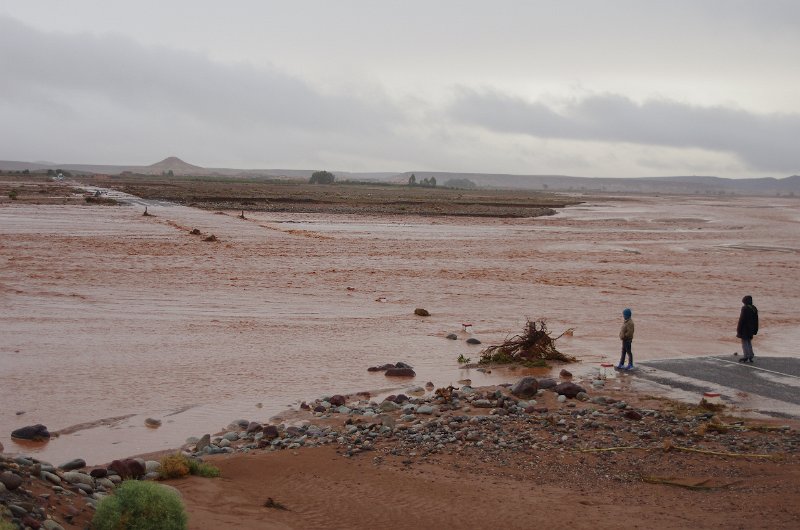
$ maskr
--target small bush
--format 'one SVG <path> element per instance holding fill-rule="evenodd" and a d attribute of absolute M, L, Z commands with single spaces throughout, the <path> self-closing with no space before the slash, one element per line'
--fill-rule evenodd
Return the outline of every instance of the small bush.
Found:
<path fill-rule="evenodd" d="M 214 478 L 220 476 L 220 471 L 217 467 L 207 463 L 202 462 L 198 460 L 189 460 L 189 468 L 191 474 L 207 478 Z"/>
<path fill-rule="evenodd" d="M 184 455 L 180 453 L 166 456 L 162 458 L 160 462 L 159 475 L 161 479 L 171 479 L 184 477 L 190 473 L 190 466 L 189 459 Z"/>
<path fill-rule="evenodd" d="M 8 192 L 8 197 L 12 200 L 17 200 L 18 196 L 18 191 L 16 190 L 12 190 Z"/>
<path fill-rule="evenodd" d="M 119 486 L 114 494 L 105 498 L 98 504 L 97 509 L 92 521 L 92 527 L 97 530 L 183 530 L 187 528 L 188 518 L 179 495 L 166 487 L 153 482 L 130 480 L 126 480 Z"/>
<path fill-rule="evenodd" d="M 9 521 L 4 520 L 0 519 L 0 530 L 17 530 L 17 526 L 12 523 Z M 10 513 L 9 516 L 10 518 Z"/>
<path fill-rule="evenodd" d="M 167 479 L 180 478 L 190 474 L 207 478 L 214 478 L 220 476 L 220 471 L 217 467 L 210 464 L 204 463 L 200 460 L 192 459 L 180 453 L 176 453 L 162 458 L 159 473 L 161 479 Z"/>

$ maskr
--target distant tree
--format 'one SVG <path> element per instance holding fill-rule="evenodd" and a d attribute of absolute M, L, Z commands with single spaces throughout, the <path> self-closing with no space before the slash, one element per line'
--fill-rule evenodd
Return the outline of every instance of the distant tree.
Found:
<path fill-rule="evenodd" d="M 174 173 L 173 170 L 170 169 L 169 171 L 168 169 L 167 176 L 172 177 L 174 177 Z"/>
<path fill-rule="evenodd" d="M 52 169 L 48 169 L 47 171 L 47 175 L 50 176 L 55 176 L 56 174 L 56 172 Z"/>
<path fill-rule="evenodd" d="M 450 179 L 444 182 L 443 185 L 445 187 L 452 188 L 473 189 L 477 187 L 475 183 L 469 179 L 463 178 L 459 178 L 457 179 Z"/>
<path fill-rule="evenodd" d="M 416 178 L 415 174 L 412 173 L 408 180 L 408 184 L 409 186 L 413 186 L 416 185 Z"/>
<path fill-rule="evenodd" d="M 431 187 L 435 187 L 437 186 L 437 182 L 435 178 L 435 177 L 431 176 L 429 180 L 429 184 Z"/>
<path fill-rule="evenodd" d="M 428 186 L 429 184 L 429 179 L 427 178 L 423 178 L 422 182 L 421 180 L 421 185 L 424 186 Z"/>
<path fill-rule="evenodd" d="M 26 169 L 21 172 L 24 174 L 30 174 L 30 170 L 28 169 Z"/>
<path fill-rule="evenodd" d="M 335 176 L 333 173 L 326 171 L 315 171 L 310 178 L 309 183 L 314 184 L 333 184 L 335 180 Z"/>

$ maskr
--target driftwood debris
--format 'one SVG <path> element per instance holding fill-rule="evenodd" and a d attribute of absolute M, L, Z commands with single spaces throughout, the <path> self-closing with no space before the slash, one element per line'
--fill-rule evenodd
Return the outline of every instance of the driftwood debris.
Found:
<path fill-rule="evenodd" d="M 555 343 L 564 333 L 555 338 L 551 336 L 544 320 L 533 320 L 527 319 L 523 333 L 507 338 L 502 344 L 489 346 L 481 352 L 481 363 L 506 363 L 545 360 L 555 360 L 565 362 L 576 362 L 576 358 L 562 353 L 556 348 Z"/>

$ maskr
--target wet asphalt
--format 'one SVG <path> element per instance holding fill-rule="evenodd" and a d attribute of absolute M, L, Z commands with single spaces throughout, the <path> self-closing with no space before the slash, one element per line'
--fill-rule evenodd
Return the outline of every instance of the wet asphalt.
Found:
<path fill-rule="evenodd" d="M 761 357 L 756 355 L 753 363 L 739 363 L 740 356 L 713 356 L 693 358 L 669 359 L 646 361 L 640 363 L 636 372 L 636 377 L 653 381 L 660 384 L 692 392 L 720 392 L 720 388 L 731 389 L 785 403 L 791 416 L 800 417 L 800 359 L 789 357 Z M 723 398 L 730 397 L 722 390 Z"/>

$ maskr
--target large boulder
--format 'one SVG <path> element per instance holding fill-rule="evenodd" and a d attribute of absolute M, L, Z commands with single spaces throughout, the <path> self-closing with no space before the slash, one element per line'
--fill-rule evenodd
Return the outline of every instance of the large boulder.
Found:
<path fill-rule="evenodd" d="M 49 440 L 50 434 L 46 426 L 40 424 L 28 426 L 17 429 L 12 432 L 11 437 L 13 438 L 38 441 Z"/>
<path fill-rule="evenodd" d="M 265 425 L 263 431 L 263 439 L 271 440 L 279 437 L 280 435 L 278 428 L 274 425 Z"/>
<path fill-rule="evenodd" d="M 395 366 L 395 365 L 389 363 L 382 365 L 378 366 L 374 366 L 367 369 L 371 372 L 376 371 L 384 371 L 388 369 L 396 367 Z"/>
<path fill-rule="evenodd" d="M 86 463 L 85 460 L 78 458 L 65 463 L 58 467 L 63 471 L 70 471 L 80 469 L 86 467 Z"/>
<path fill-rule="evenodd" d="M 540 389 L 551 389 L 557 385 L 558 385 L 558 382 L 551 378 L 544 378 L 539 380 L 538 381 L 538 385 Z"/>
<path fill-rule="evenodd" d="M 145 465 L 135 459 L 127 458 L 129 459 L 115 460 L 108 466 L 108 469 L 112 471 L 117 475 L 124 479 L 137 479 L 145 475 L 146 471 Z"/>
<path fill-rule="evenodd" d="M 0 474 L 0 483 L 3 484 L 8 491 L 12 491 L 20 487 L 22 483 L 22 478 L 15 474 L 7 471 Z"/>
<path fill-rule="evenodd" d="M 509 389 L 514 396 L 522 398 L 529 398 L 534 397 L 537 393 L 539 386 L 537 379 L 533 377 L 523 377 Z"/>
<path fill-rule="evenodd" d="M 195 452 L 199 452 L 204 450 L 206 447 L 210 446 L 211 443 L 210 438 L 211 440 L 210 434 L 205 434 L 196 444 L 195 448 Z"/>
<path fill-rule="evenodd" d="M 563 395 L 568 398 L 574 398 L 580 393 L 586 390 L 582 387 L 572 382 L 564 382 L 559 384 L 552 388 L 553 391 L 560 395 Z"/>
<path fill-rule="evenodd" d="M 342 395 L 337 394 L 330 397 L 329 402 L 330 402 L 332 406 L 338 407 L 346 404 L 346 398 Z"/>
<path fill-rule="evenodd" d="M 385 376 L 390 377 L 414 377 L 416 374 L 414 370 L 410 368 L 392 368 L 385 371 Z"/>

